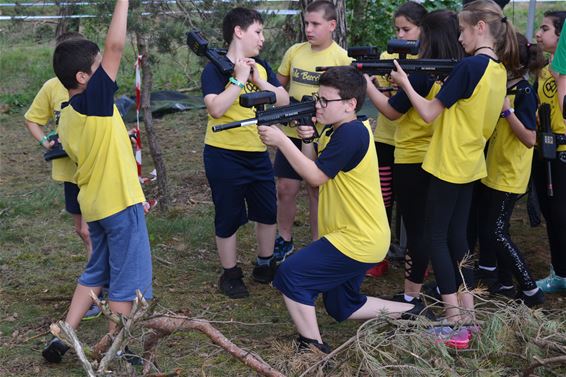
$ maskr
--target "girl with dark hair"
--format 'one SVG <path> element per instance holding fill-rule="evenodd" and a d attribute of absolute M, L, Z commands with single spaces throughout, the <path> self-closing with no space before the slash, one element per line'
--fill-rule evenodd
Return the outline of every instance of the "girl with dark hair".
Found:
<path fill-rule="evenodd" d="M 445 309 L 447 322 L 452 324 L 473 321 L 474 298 L 467 289 L 459 290 L 462 283 L 465 288 L 473 286 L 473 272 L 463 261 L 470 255 L 467 240 L 467 225 L 474 182 L 487 175 L 484 152 L 485 141 L 491 136 L 499 118 L 506 94 L 506 70 L 503 62 L 513 69 L 517 59 L 517 43 L 514 28 L 503 14 L 500 7 L 491 0 L 479 0 L 467 5 L 459 15 L 460 35 L 459 40 L 468 56 L 457 64 L 437 95 L 432 99 L 425 98 L 418 93 L 399 64 L 391 73 L 392 79 L 405 91 L 413 106 L 426 123 L 431 123 L 438 119 L 432 139 L 421 167 L 430 174 L 424 221 L 423 242 L 429 253 Z M 468 341 L 459 333 L 454 333 L 455 347 L 467 349 Z"/>
<path fill-rule="evenodd" d="M 520 251 L 511 238 L 509 232 L 509 222 L 516 202 L 520 195 L 526 192 L 531 170 L 533 147 L 536 142 L 536 121 L 537 99 L 534 90 L 525 78 L 529 73 L 537 75 L 545 63 L 542 51 L 539 46 L 529 43 L 525 36 L 517 32 L 520 66 L 516 69 L 508 72 L 507 88 L 508 92 L 501 115 L 494 132 L 490 139 L 486 161 L 488 176 L 482 179 L 479 188 L 478 213 L 481 220 L 478 224 L 480 249 L 479 268 L 483 276 L 491 275 L 493 279 L 485 279 L 496 283 L 488 287 L 491 292 L 511 297 L 515 295 L 513 276 L 518 282 L 521 291 L 515 296 L 530 307 L 542 304 L 544 300 L 544 294 L 537 286 Z"/>
<path fill-rule="evenodd" d="M 551 255 L 551 270 L 549 275 L 545 278 L 537 281 L 537 286 L 547 293 L 566 292 L 566 233 L 563 229 L 566 229 L 566 145 L 559 142 L 557 148 L 557 158 L 550 161 L 552 178 L 554 186 L 554 196 L 549 197 L 546 192 L 547 175 L 546 170 L 547 160 L 542 159 L 538 150 L 535 151 L 533 170 L 534 181 L 542 212 L 547 224 L 547 231 Z M 549 104 L 551 108 L 551 124 L 552 132 L 558 135 L 564 135 L 566 131 L 566 126 L 561 114 L 556 82 L 555 78 L 548 66 L 545 66 L 536 82 L 537 92 L 541 104 Z M 536 34 L 537 43 L 542 46 L 543 50 L 551 55 L 555 53 L 566 15 L 566 11 L 550 11 L 545 13 L 539 30 Z"/>
<path fill-rule="evenodd" d="M 429 179 L 430 175 L 421 168 L 437 122 L 427 124 L 412 105 L 406 93 L 402 90 L 389 99 L 373 85 L 369 85 L 372 80 L 366 75 L 368 82 L 368 95 L 382 115 L 392 120 L 396 120 L 395 145 L 395 163 L 393 169 L 396 181 L 396 197 L 400 212 L 406 227 L 408 248 L 406 257 L 404 293 L 394 296 L 394 300 L 405 302 L 419 301 L 419 296 L 429 260 L 428 250 L 423 247 L 423 224 Z M 421 26 L 419 58 L 434 59 L 463 59 L 464 51 L 458 41 L 459 25 L 456 13 L 445 10 L 438 10 L 430 13 L 422 19 Z M 411 74 L 409 81 L 421 96 L 432 100 L 440 90 L 441 82 L 427 74 Z"/>
<path fill-rule="evenodd" d="M 395 142 L 395 137 L 396 123 L 383 116 L 378 116 L 377 123 L 374 133 L 375 144 L 378 155 L 381 190 L 383 197 L 388 219 L 391 222 L 393 204 L 394 200 L 394 175 L 393 171 Z M 413 1 L 409 1 L 398 8 L 394 14 L 394 24 L 396 32 L 396 38 L 404 40 L 418 40 L 420 35 L 420 24 L 422 19 L 427 13 L 426 9 L 420 4 Z M 368 271 L 366 275 L 376 277 L 380 276 L 383 270 L 383 264 L 388 264 L 385 260 Z M 379 86 L 384 87 L 392 85 L 385 76 L 378 76 L 376 79 Z M 398 58 L 398 54 L 391 54 L 384 52 L 380 55 L 380 59 L 393 59 Z M 415 58 L 416 56 L 410 56 L 408 58 Z"/>

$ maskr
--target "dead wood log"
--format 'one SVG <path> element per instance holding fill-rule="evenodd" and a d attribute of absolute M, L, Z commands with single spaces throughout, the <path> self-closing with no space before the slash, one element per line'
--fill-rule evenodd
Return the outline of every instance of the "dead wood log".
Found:
<path fill-rule="evenodd" d="M 265 376 L 276 377 L 284 377 L 284 375 L 248 351 L 242 349 L 233 343 L 207 321 L 202 319 L 193 319 L 186 317 L 160 316 L 145 321 L 142 326 L 145 328 L 156 330 L 155 337 L 168 335 L 176 331 L 191 330 L 196 330 L 201 332 L 208 336 L 211 340 L 246 365 Z M 153 343 L 159 339 L 152 339 Z"/>

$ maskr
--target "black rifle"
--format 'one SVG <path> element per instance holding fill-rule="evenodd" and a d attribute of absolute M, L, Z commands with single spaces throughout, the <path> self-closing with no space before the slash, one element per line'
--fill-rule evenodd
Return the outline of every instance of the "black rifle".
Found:
<path fill-rule="evenodd" d="M 221 125 L 212 126 L 212 132 L 218 132 L 238 127 L 254 125 L 271 125 L 296 121 L 301 125 L 311 125 L 314 129 L 316 138 L 316 125 L 312 122 L 312 118 L 316 115 L 316 100 L 311 96 L 304 96 L 300 102 L 293 103 L 286 106 L 277 107 L 273 107 L 265 109 L 265 105 L 276 103 L 275 93 L 268 91 L 260 91 L 258 92 L 243 94 L 240 97 L 240 105 L 244 107 L 254 107 L 256 111 L 256 117 Z M 306 143 L 312 142 L 313 138 L 302 140 Z"/>
<path fill-rule="evenodd" d="M 59 140 L 58 134 L 53 131 L 47 135 L 47 142 L 53 141 L 54 143 L 48 151 L 44 153 L 44 160 L 49 161 L 69 156 L 64 150 Z"/>
<path fill-rule="evenodd" d="M 540 123 L 539 141 L 540 155 L 546 162 L 547 182 L 547 195 L 552 198 L 554 195 L 551 165 L 551 160 L 556 159 L 556 140 L 555 135 L 552 131 L 551 126 L 551 109 L 549 104 L 541 104 L 538 111 Z"/>
<path fill-rule="evenodd" d="M 397 60 L 403 70 L 408 73 L 428 73 L 438 78 L 442 78 L 448 76 L 458 61 L 450 59 L 406 59 L 406 54 L 418 54 L 419 41 L 389 40 L 387 48 L 388 53 L 398 53 L 401 58 Z M 377 48 L 370 46 L 364 46 L 362 47 L 353 47 L 348 49 L 348 55 L 356 60 L 350 65 L 360 71 L 369 75 L 385 75 L 396 69 L 392 59 L 388 59 L 380 60 Z M 316 67 L 316 71 L 325 71 L 332 67 Z"/>
<path fill-rule="evenodd" d="M 224 75 L 229 76 L 231 75 L 234 69 L 234 65 L 226 56 L 226 50 L 217 48 L 208 48 L 208 41 L 202 36 L 201 32 L 197 30 L 192 31 L 187 33 L 187 45 L 197 56 L 206 56 Z"/>

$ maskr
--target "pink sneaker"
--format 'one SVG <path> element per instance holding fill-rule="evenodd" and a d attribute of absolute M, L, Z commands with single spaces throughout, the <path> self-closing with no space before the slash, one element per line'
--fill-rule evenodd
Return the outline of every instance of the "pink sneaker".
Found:
<path fill-rule="evenodd" d="M 435 342 L 439 343 L 443 342 L 447 347 L 455 349 L 467 349 L 469 346 L 470 338 L 469 334 L 470 334 L 469 330 L 466 328 L 455 330 L 448 326 L 436 326 L 431 329 L 427 330 L 427 333 L 435 337 Z"/>
<path fill-rule="evenodd" d="M 366 271 L 365 276 L 377 278 L 385 274 L 388 270 L 389 264 L 387 260 L 383 260 L 383 261 Z"/>

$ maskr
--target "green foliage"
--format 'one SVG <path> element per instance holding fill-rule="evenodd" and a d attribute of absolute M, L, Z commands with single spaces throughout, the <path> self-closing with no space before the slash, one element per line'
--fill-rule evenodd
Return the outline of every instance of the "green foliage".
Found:
<path fill-rule="evenodd" d="M 385 49 L 388 40 L 394 37 L 395 34 L 393 20 L 393 15 L 398 7 L 406 2 L 405 0 L 346 0 L 347 14 L 346 16 L 349 29 L 348 40 L 348 46 L 363 45 L 369 45 L 376 46 L 381 50 Z M 457 0 L 425 0 L 423 4 L 428 11 L 442 8 L 457 9 L 461 2 Z"/>

